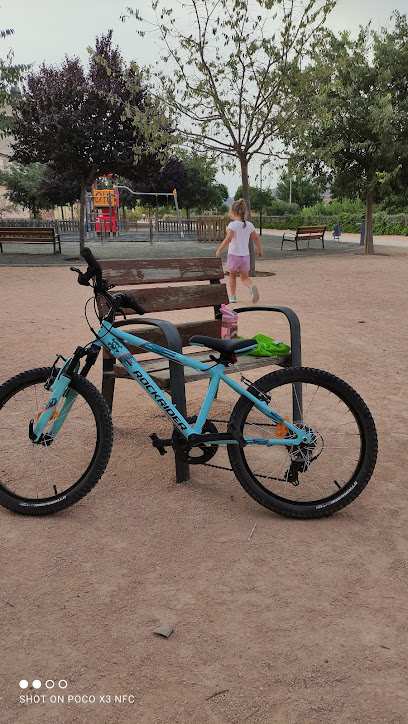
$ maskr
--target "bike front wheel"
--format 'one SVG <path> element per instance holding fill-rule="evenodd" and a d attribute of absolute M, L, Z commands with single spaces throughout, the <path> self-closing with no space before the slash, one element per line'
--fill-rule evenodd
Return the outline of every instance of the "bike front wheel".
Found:
<path fill-rule="evenodd" d="M 51 375 L 51 368 L 38 368 L 21 373 L 0 386 L 0 504 L 13 511 L 27 515 L 44 515 L 57 512 L 69 507 L 85 496 L 100 479 L 109 460 L 113 439 L 113 428 L 109 410 L 103 398 L 94 385 L 79 375 L 74 374 L 68 388 L 77 394 L 68 414 L 63 412 L 64 396 L 60 401 L 48 425 L 48 430 L 60 413 L 65 419 L 54 439 L 46 435 L 43 443 L 34 443 L 29 436 L 30 421 L 34 421 L 40 412 L 45 409 L 51 393 L 43 387 Z"/>
<path fill-rule="evenodd" d="M 368 408 L 360 396 L 346 383 L 330 373 L 310 368 L 293 368 L 270 373 L 254 383 L 248 390 L 257 397 L 261 392 L 270 396 L 268 406 L 311 436 L 311 442 L 289 445 L 291 434 L 287 427 L 275 423 L 261 412 L 244 395 L 239 399 L 231 415 L 230 425 L 239 429 L 245 438 L 255 441 L 244 446 L 228 445 L 228 452 L 233 472 L 248 494 L 261 505 L 280 514 L 297 518 L 317 518 L 330 515 L 352 502 L 362 491 L 369 481 L 375 466 L 377 454 L 377 438 L 375 424 Z M 265 441 L 279 437 L 287 440 L 289 444 L 266 446 Z"/>

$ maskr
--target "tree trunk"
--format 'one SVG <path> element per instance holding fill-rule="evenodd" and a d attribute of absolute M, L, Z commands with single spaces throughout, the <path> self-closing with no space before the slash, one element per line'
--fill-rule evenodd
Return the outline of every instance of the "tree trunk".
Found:
<path fill-rule="evenodd" d="M 64 208 L 62 205 L 60 208 L 61 210 L 62 220 L 64 220 Z"/>
<path fill-rule="evenodd" d="M 86 185 L 83 181 L 81 185 L 80 202 L 80 207 L 79 230 L 79 238 L 80 250 L 84 249 L 85 243 L 85 216 L 86 194 Z"/>
<path fill-rule="evenodd" d="M 243 197 L 247 207 L 247 218 L 250 222 L 251 218 L 251 208 L 249 187 L 248 170 L 248 162 L 246 158 L 240 157 L 241 171 L 241 177 L 242 181 Z M 251 238 L 249 241 L 250 267 L 249 276 L 255 276 L 255 255 L 254 244 Z"/>
<path fill-rule="evenodd" d="M 365 237 L 365 254 L 374 254 L 373 237 L 373 194 L 372 190 L 368 190 L 366 197 L 366 210 Z"/>

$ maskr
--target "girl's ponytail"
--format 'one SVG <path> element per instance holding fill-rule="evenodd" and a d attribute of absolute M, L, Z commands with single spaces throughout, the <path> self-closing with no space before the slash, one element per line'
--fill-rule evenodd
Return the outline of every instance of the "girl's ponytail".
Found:
<path fill-rule="evenodd" d="M 231 212 L 236 215 L 239 216 L 244 225 L 245 228 L 246 224 L 246 220 L 245 220 L 247 209 L 245 201 L 242 198 L 232 204 L 231 208 Z"/>

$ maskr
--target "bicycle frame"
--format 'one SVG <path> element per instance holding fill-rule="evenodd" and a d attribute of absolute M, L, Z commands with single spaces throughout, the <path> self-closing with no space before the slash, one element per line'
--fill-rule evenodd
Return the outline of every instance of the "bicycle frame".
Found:
<path fill-rule="evenodd" d="M 264 402 L 253 395 L 236 382 L 224 374 L 224 365 L 220 363 L 213 365 L 201 362 L 191 357 L 175 352 L 156 344 L 147 342 L 134 334 L 130 334 L 103 322 L 94 343 L 105 347 L 123 366 L 131 377 L 139 383 L 160 409 L 164 410 L 179 431 L 187 440 L 192 435 L 201 433 L 221 381 L 225 383 L 239 395 L 243 395 L 253 402 L 257 409 L 278 424 L 283 422 L 296 437 L 289 440 L 275 438 L 264 440 L 253 438 L 245 440 L 249 444 L 298 444 L 304 440 L 305 432 L 297 428 L 272 409 Z M 209 386 L 196 421 L 194 427 L 190 425 L 129 351 L 123 343 L 134 345 L 180 364 L 202 372 L 211 378 Z M 238 444 L 236 439 L 220 441 L 220 444 Z"/>
<path fill-rule="evenodd" d="M 302 442 L 309 443 L 312 435 L 298 428 L 244 388 L 224 374 L 224 365 L 220 363 L 210 365 L 147 341 L 139 337 L 116 328 L 111 324 L 103 321 L 95 339 L 93 345 L 101 348 L 105 347 L 123 366 L 127 372 L 146 392 L 159 408 L 166 413 L 182 436 L 188 441 L 191 435 L 200 435 L 221 381 L 227 385 L 239 395 L 243 395 L 254 404 L 254 406 L 268 418 L 277 423 L 283 423 L 294 436 L 289 438 L 245 438 L 246 444 L 269 445 L 298 445 Z M 211 378 L 209 386 L 196 421 L 193 428 L 128 350 L 125 344 L 132 345 L 203 373 Z M 52 411 L 68 387 L 69 379 L 63 373 L 71 360 L 67 360 L 50 388 L 52 395 L 45 409 L 39 416 L 34 431 L 37 441 L 52 416 Z M 54 435 L 58 432 L 73 403 L 72 395 L 76 393 L 69 391 L 63 410 L 67 406 L 67 412 L 54 422 L 49 434 Z M 212 442 L 212 444 L 239 444 L 238 440 L 232 438 Z"/>

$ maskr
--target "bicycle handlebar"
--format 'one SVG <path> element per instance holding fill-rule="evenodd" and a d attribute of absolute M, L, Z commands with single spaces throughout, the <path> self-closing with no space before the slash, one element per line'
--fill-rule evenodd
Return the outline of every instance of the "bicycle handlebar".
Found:
<path fill-rule="evenodd" d="M 115 307 L 118 309 L 122 307 L 129 308 L 137 312 L 138 314 L 143 315 L 145 314 L 145 310 L 138 303 L 131 294 L 124 293 L 114 294 L 113 297 L 115 300 Z"/>
<path fill-rule="evenodd" d="M 122 293 L 111 295 L 108 292 L 109 287 L 106 281 L 102 277 L 102 269 L 98 261 L 88 247 L 84 247 L 80 252 L 81 257 L 88 263 L 87 271 L 84 273 L 80 270 L 74 267 L 69 268 L 78 273 L 78 284 L 86 286 L 90 286 L 89 282 L 91 278 L 95 277 L 95 284 L 94 288 L 96 293 L 102 294 L 111 305 L 111 312 L 113 312 L 113 319 L 116 312 L 123 306 L 131 309 L 141 315 L 145 314 L 145 310 L 138 303 L 131 294 Z"/>
<path fill-rule="evenodd" d="M 80 252 L 80 254 L 85 261 L 87 262 L 88 266 L 88 271 L 93 271 L 93 276 L 97 276 L 98 274 L 102 275 L 102 270 L 99 263 L 91 251 L 88 247 L 84 247 Z"/>
<path fill-rule="evenodd" d="M 70 270 L 77 272 L 78 276 L 77 282 L 81 285 L 86 286 L 90 286 L 89 282 L 91 278 L 95 277 L 96 287 L 97 291 L 105 291 L 102 276 L 102 270 L 99 263 L 95 258 L 89 248 L 86 247 L 80 251 L 80 254 L 88 264 L 87 271 L 84 273 L 75 267 L 70 267 Z"/>

